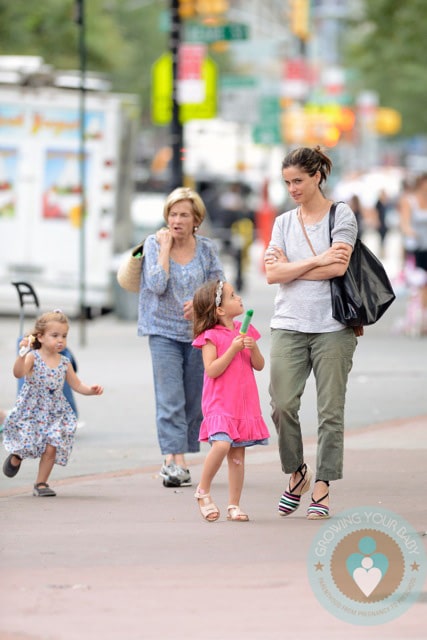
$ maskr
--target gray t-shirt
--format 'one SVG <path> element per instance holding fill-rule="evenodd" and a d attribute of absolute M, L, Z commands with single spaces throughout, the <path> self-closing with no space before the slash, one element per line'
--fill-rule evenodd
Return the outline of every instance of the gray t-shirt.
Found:
<path fill-rule="evenodd" d="M 343 325 L 332 318 L 330 283 L 329 279 L 313 281 L 298 279 L 288 283 L 278 285 L 278 291 L 275 298 L 275 309 L 270 325 L 272 329 L 283 329 L 311 333 L 331 332 L 344 329 Z M 296 208 L 282 214 L 275 219 L 270 245 L 282 248 L 289 261 L 296 261 L 306 259 L 313 256 L 304 234 L 297 216 L 298 209 Z M 353 247 L 357 236 L 357 222 L 354 214 L 348 205 L 344 203 L 338 203 L 335 214 L 335 224 L 332 234 L 333 242 L 341 242 L 349 244 Z M 328 249 L 330 245 L 329 224 L 329 212 L 320 222 L 305 227 L 316 254 L 320 254 Z"/>

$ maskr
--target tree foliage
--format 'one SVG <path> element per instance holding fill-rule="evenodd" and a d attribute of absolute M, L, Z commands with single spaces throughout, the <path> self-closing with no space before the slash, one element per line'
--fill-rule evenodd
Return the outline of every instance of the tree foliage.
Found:
<path fill-rule="evenodd" d="M 150 111 L 151 70 L 155 61 L 168 47 L 167 10 L 170 4 L 170 0 L 85 0 L 87 70 L 107 73 L 115 91 L 134 93 L 140 96 L 143 118 L 147 119 Z M 76 0 L 47 0 L 31 3 L 27 0 L 0 0 L 0 55 L 30 55 L 41 56 L 47 64 L 62 70 L 80 68 L 79 47 L 79 28 L 76 22 Z M 229 67 L 228 56 L 209 54 L 225 68 Z"/>
<path fill-rule="evenodd" d="M 159 31 L 160 13 L 166 6 L 164 0 L 85 0 L 85 36 L 88 70 L 108 73 L 115 90 L 140 94 L 143 105 L 149 105 L 150 73 L 152 63 L 167 47 L 166 34 Z M 79 28 L 76 22 L 76 0 L 46 0 L 32 4 L 25 0 L 0 0 L 0 55 L 30 55 L 41 56 L 47 63 L 57 69 L 80 69 L 79 38 Z"/>
<path fill-rule="evenodd" d="M 358 70 L 355 89 L 369 88 L 378 92 L 381 106 L 390 107 L 398 110 L 402 116 L 403 125 L 402 134 L 407 136 L 427 133 L 427 111 L 422 105 L 427 104 L 427 85 L 426 81 L 427 55 L 426 39 L 427 7 L 425 0 L 412 0 L 406 3 L 399 0 L 363 0 L 363 15 L 351 22 L 349 34 L 350 40 L 347 50 L 347 65 Z"/>

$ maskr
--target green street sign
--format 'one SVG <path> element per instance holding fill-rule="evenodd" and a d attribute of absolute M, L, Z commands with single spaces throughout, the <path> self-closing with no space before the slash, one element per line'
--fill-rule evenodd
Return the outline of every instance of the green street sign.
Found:
<path fill-rule="evenodd" d="M 254 76 L 236 75 L 220 75 L 220 86 L 221 90 L 237 90 L 244 89 L 257 88 L 258 83 L 258 79 Z"/>
<path fill-rule="evenodd" d="M 172 55 L 169 53 L 164 53 L 154 64 L 152 68 L 152 83 L 151 100 L 152 104 L 151 113 L 153 123 L 157 125 L 166 125 L 170 123 L 172 118 L 172 93 L 173 89 L 172 66 Z M 196 119 L 210 119 L 215 117 L 217 113 L 217 66 L 211 58 L 207 57 L 203 61 L 201 74 L 205 89 L 205 98 L 203 102 L 199 103 L 191 103 L 179 105 L 179 118 L 182 123 Z"/>
<path fill-rule="evenodd" d="M 258 87 L 258 78 L 251 76 L 222 75 L 219 82 L 220 88 L 219 106 L 220 112 L 220 116 L 225 120 L 253 124 L 258 121 L 259 102 Z"/>
<path fill-rule="evenodd" d="M 252 133 L 253 139 L 255 143 L 260 144 L 274 145 L 282 142 L 280 119 L 281 110 L 279 100 L 277 96 L 261 96 L 259 114 L 259 119 L 253 128 Z"/>
<path fill-rule="evenodd" d="M 253 127 L 252 132 L 253 141 L 257 144 L 269 145 L 270 146 L 280 144 L 282 141 L 281 131 L 278 123 L 274 124 L 258 124 Z"/>
<path fill-rule="evenodd" d="M 211 26 L 207 26 L 194 22 L 189 22 L 184 25 L 184 40 L 188 42 L 209 43 L 220 41 L 247 40 L 249 37 L 249 30 L 248 25 L 241 23 L 228 23 L 220 25 Z"/>

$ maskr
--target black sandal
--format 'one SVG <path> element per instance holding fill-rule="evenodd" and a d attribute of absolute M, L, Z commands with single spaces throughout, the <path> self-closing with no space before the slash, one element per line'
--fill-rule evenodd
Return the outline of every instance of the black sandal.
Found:
<path fill-rule="evenodd" d="M 20 468 L 22 460 L 18 455 L 14 454 L 10 454 L 6 459 L 3 465 L 3 472 L 6 476 L 11 478 L 15 476 L 18 472 Z M 11 461 L 13 457 L 18 458 L 19 460 L 19 464 L 17 465 L 13 465 Z"/>
<path fill-rule="evenodd" d="M 300 479 L 291 490 L 290 483 L 287 490 L 281 496 L 278 509 L 281 516 L 286 516 L 296 511 L 300 504 L 301 496 L 309 490 L 312 476 L 312 472 L 310 467 L 304 463 L 298 468 L 297 472 L 301 475 Z M 300 494 L 295 494 L 295 491 L 301 486 Z"/>
<path fill-rule="evenodd" d="M 48 484 L 43 482 L 41 482 L 34 485 L 33 495 L 39 497 L 51 497 L 56 496 L 56 494 L 54 490 L 50 488 Z"/>

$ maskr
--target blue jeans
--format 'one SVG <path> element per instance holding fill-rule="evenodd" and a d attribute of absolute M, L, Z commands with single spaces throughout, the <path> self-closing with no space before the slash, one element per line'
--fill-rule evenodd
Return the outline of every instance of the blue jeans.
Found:
<path fill-rule="evenodd" d="M 203 374 L 204 370 L 201 350 L 193 347 L 190 343 L 181 342 L 152 334 L 149 338 L 149 345 L 151 353 L 156 401 L 156 420 L 159 444 L 162 455 L 191 453 L 200 451 L 199 435 L 200 425 L 202 420 L 201 397 L 203 385 Z"/>

